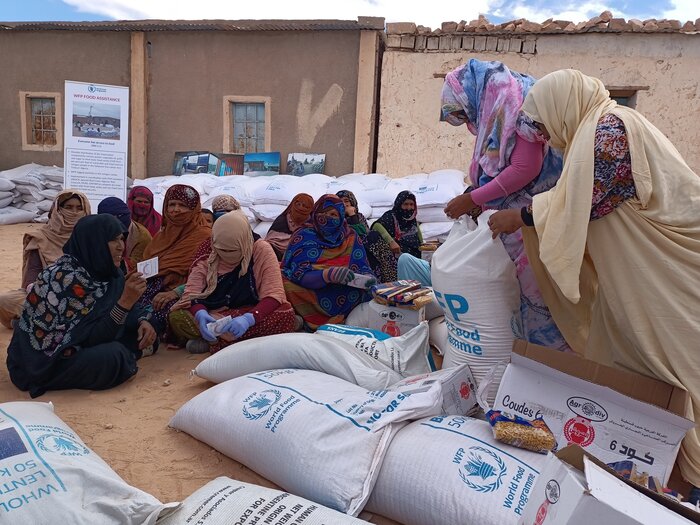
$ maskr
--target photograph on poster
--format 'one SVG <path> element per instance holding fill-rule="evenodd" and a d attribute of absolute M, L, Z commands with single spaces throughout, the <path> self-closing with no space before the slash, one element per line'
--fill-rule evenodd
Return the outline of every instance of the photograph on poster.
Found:
<path fill-rule="evenodd" d="M 72 129 L 72 136 L 77 137 L 83 137 L 100 138 L 112 140 L 120 140 L 121 105 L 87 102 L 73 102 Z"/>
<path fill-rule="evenodd" d="M 245 153 L 244 158 L 244 173 L 250 175 L 275 175 L 280 173 L 280 152 L 265 152 L 263 153 Z"/>
<path fill-rule="evenodd" d="M 290 175 L 301 176 L 313 173 L 324 173 L 326 154 L 300 153 L 290 153 L 288 156 L 286 172 Z"/>
<path fill-rule="evenodd" d="M 172 173 L 175 175 L 180 175 L 196 173 L 208 173 L 215 174 L 219 161 L 217 156 L 206 151 L 189 151 L 187 152 L 175 152 L 174 156 Z"/>

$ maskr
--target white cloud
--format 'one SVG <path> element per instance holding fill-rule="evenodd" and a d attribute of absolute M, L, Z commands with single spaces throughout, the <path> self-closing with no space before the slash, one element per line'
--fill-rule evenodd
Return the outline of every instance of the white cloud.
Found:
<path fill-rule="evenodd" d="M 444 21 L 472 20 L 489 10 L 489 0 L 445 0 L 434 3 L 418 0 L 299 0 L 295 1 L 283 0 L 224 1 L 220 0 L 131 0 L 62 0 L 80 11 L 103 16 L 109 19 L 165 19 L 169 20 L 184 19 L 331 19 L 356 20 L 358 16 L 383 16 L 387 22 L 407 21 L 436 28 Z"/>
<path fill-rule="evenodd" d="M 565 5 L 563 9 L 542 6 L 538 8 L 525 3 L 519 3 L 516 5 L 508 5 L 508 11 L 501 9 L 497 10 L 494 14 L 511 19 L 515 19 L 524 18 L 534 22 L 542 22 L 550 18 L 562 20 L 569 20 L 576 23 L 588 20 L 607 10 L 611 11 L 615 17 L 630 18 L 624 13 L 609 4 L 599 2 L 588 2 L 577 5 L 573 10 L 570 5 Z"/>
<path fill-rule="evenodd" d="M 668 11 L 664 12 L 662 18 L 673 19 L 679 20 L 683 23 L 689 20 L 693 21 L 700 17 L 700 3 L 696 0 L 671 0 L 671 2 L 674 6 L 674 8 Z"/>

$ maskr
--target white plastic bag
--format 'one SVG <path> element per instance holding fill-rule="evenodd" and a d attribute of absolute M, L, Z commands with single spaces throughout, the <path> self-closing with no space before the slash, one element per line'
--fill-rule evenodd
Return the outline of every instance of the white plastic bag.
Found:
<path fill-rule="evenodd" d="M 30 222 L 35 218 L 36 214 L 35 212 L 21 209 L 10 206 L 0 208 L 0 225 L 7 225 Z"/>
<path fill-rule="evenodd" d="M 514 339 L 520 324 L 520 290 L 515 267 L 499 238 L 494 240 L 486 221 L 492 212 L 488 211 L 480 216 L 478 226 L 468 217 L 456 222 L 446 241 L 433 255 L 431 266 L 432 283 L 436 298 L 444 310 L 448 334 L 448 342 L 443 368 L 468 363 L 478 384 L 490 368 L 510 356 Z"/>

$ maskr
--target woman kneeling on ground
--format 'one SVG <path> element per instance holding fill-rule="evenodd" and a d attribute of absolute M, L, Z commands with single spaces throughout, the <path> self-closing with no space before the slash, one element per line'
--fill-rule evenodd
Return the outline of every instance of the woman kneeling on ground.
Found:
<path fill-rule="evenodd" d="M 223 215 L 214 223 L 211 241 L 203 244 L 190 271 L 182 300 L 175 304 L 169 315 L 170 326 L 175 336 L 182 341 L 186 341 L 186 347 L 192 353 L 214 352 L 232 341 L 294 331 L 295 314 L 285 295 L 278 261 L 272 248 L 268 243 L 253 234 L 245 214 L 241 211 L 232 211 Z M 221 329 L 214 332 L 206 325 L 227 316 L 232 317 Z"/>
<path fill-rule="evenodd" d="M 136 360 L 157 345 L 155 331 L 149 322 L 147 311 L 134 305 L 147 286 L 140 273 L 130 274 L 126 280 L 120 268 L 124 246 L 124 228 L 116 218 L 110 215 L 93 215 L 80 219 L 64 249 L 64 255 L 40 273 L 28 297 L 8 349 L 7 365 L 12 382 L 21 390 L 28 391 L 33 399 L 51 390 L 74 389 L 104 390 L 121 384 L 137 372 Z"/>
<path fill-rule="evenodd" d="M 376 282 L 368 262 L 365 250 L 359 237 L 353 229 L 349 227 L 345 218 L 345 208 L 341 199 L 334 195 L 327 194 L 321 197 L 314 206 L 310 219 L 311 225 L 296 231 L 292 236 L 282 263 L 282 274 L 287 297 L 297 313 L 303 320 L 307 328 L 314 330 L 325 323 L 341 323 L 355 306 L 370 299 L 365 290 L 347 285 L 355 278 L 355 274 L 364 274 L 372 277 L 365 285 L 369 287 Z"/>

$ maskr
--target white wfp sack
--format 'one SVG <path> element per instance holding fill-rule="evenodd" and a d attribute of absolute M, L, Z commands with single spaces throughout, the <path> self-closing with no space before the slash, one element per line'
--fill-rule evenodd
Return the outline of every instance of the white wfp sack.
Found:
<path fill-rule="evenodd" d="M 0 209 L 0 225 L 7 225 L 30 222 L 34 219 L 37 213 L 9 206 Z"/>
<path fill-rule="evenodd" d="M 278 204 L 256 204 L 251 207 L 252 211 L 258 220 L 262 222 L 268 222 L 272 223 L 280 214 L 284 212 L 287 206 Z"/>
<path fill-rule="evenodd" d="M 11 402 L 0 404 L 0 523 L 36 525 L 63 524 L 101 525 L 154 524 L 159 513 L 165 507 L 156 498 L 127 484 L 72 431 L 53 411 L 51 404 L 34 402 Z"/>
<path fill-rule="evenodd" d="M 429 346 L 429 331 L 427 322 L 422 322 L 401 336 L 393 337 L 379 331 L 356 326 L 327 324 L 320 327 L 314 335 L 342 341 L 358 351 L 387 366 L 403 377 L 408 377 L 433 371 L 435 368 Z"/>
<path fill-rule="evenodd" d="M 306 191 L 301 178 L 289 175 L 276 175 L 268 178 L 267 184 L 258 186 L 253 190 L 252 195 L 253 201 L 256 206 L 263 204 L 275 204 L 287 206 L 296 194 Z"/>
<path fill-rule="evenodd" d="M 256 224 L 253 228 L 253 232 L 260 236 L 260 237 L 264 239 L 271 227 L 273 223 L 268 221 L 264 222 L 260 222 Z"/>
<path fill-rule="evenodd" d="M 175 512 L 159 519 L 158 525 L 203 525 L 266 524 L 341 525 L 366 524 L 366 522 L 319 505 L 313 502 L 285 492 L 238 481 L 225 477 L 218 477 L 205 485 L 186 498 Z"/>
<path fill-rule="evenodd" d="M 448 416 L 427 419 L 409 424 L 399 431 L 388 450 L 367 509 L 407 525 L 515 525 L 522 514 L 538 475 L 548 457 L 499 443 L 493 437 L 490 425 L 486 422 L 465 417 Z"/>
<path fill-rule="evenodd" d="M 313 371 L 282 369 L 244 376 L 217 385 L 200 394 L 180 408 L 171 421 L 169 426 L 184 431 L 243 464 L 284 489 L 327 506 L 354 516 L 360 512 L 369 496 L 386 448 L 399 426 L 391 423 L 409 417 L 428 397 L 381 391 L 369 392 L 357 386 L 332 376 Z"/>
<path fill-rule="evenodd" d="M 520 323 L 520 290 L 515 268 L 500 239 L 493 239 L 486 220 L 493 212 L 487 211 L 481 215 L 478 226 L 468 217 L 456 222 L 446 241 L 434 254 L 431 264 L 432 284 L 436 298 L 444 310 L 448 334 L 448 343 L 442 367 L 448 367 L 468 363 L 478 384 L 487 372 L 498 363 L 509 358 L 516 332 Z"/>
<path fill-rule="evenodd" d="M 430 345 L 436 349 L 439 355 L 444 356 L 448 345 L 448 334 L 447 325 L 444 316 L 439 316 L 429 321 L 429 339 Z"/>
<path fill-rule="evenodd" d="M 453 227 L 455 223 L 454 221 L 447 221 L 445 222 L 429 222 L 420 224 L 420 228 L 424 241 L 438 240 L 440 237 L 449 233 Z"/>
<path fill-rule="evenodd" d="M 358 351 L 346 342 L 317 337 L 313 334 L 301 333 L 290 333 L 260 337 L 234 343 L 199 363 L 193 373 L 199 377 L 217 383 L 250 374 L 274 369 L 293 368 L 317 371 L 337 377 L 370 390 L 382 390 L 401 380 L 401 376 L 390 368 L 369 355 Z"/>

